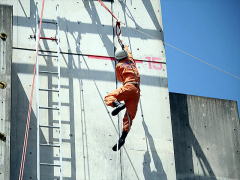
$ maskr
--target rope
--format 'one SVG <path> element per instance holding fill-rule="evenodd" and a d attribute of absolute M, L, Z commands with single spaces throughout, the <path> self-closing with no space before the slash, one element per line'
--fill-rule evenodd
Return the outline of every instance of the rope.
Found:
<path fill-rule="evenodd" d="M 183 54 L 184 54 L 191 57 L 196 60 L 204 64 L 208 65 L 208 66 L 228 75 L 239 80 L 240 80 L 240 77 L 236 75 L 221 68 L 215 65 L 211 64 L 204 60 L 185 51 L 172 45 L 168 43 L 165 42 L 163 43 L 170 47 L 182 53 Z"/>
<path fill-rule="evenodd" d="M 21 161 L 20 169 L 19 174 L 19 180 L 23 180 L 24 169 L 25 167 L 26 154 L 28 143 L 28 138 L 30 122 L 31 118 L 32 106 L 33 94 L 35 82 L 36 72 L 36 62 L 35 62 L 33 70 L 32 87 L 29 101 L 28 112 L 26 125 L 25 130 L 24 142 L 23 147 Z M 37 58 L 39 47 L 40 34 L 42 25 L 42 19 L 45 2 L 45 0 L 42 0 L 42 6 L 40 18 L 40 22 L 38 31 L 38 35 L 36 43 L 36 51 L 35 55 Z"/>
<path fill-rule="evenodd" d="M 196 60 L 209 66 L 210 67 L 215 69 L 221 72 L 238 80 L 240 80 L 240 76 L 238 76 L 219 67 L 215 65 L 211 64 L 204 60 L 189 53 L 168 43 L 164 42 L 162 42 L 166 45 L 186 55 L 191 57 Z M 122 42 L 119 37 L 121 33 L 120 25 L 120 21 L 118 19 L 106 6 L 101 0 L 98 0 L 103 7 L 117 20 L 116 27 L 116 34 L 118 38 L 118 41 L 122 48 Z M 152 38 L 156 38 L 155 37 L 147 33 L 141 31 L 137 29 L 135 30 L 145 35 Z M 120 30 L 120 34 L 118 35 L 117 31 L 118 27 Z M 122 0 L 121 2 L 123 2 Z M 118 24 L 119 22 L 119 26 Z"/>
<path fill-rule="evenodd" d="M 123 51 L 124 49 L 124 43 L 123 45 L 121 38 L 120 40 L 121 31 L 120 22 L 118 21 L 117 20 L 116 25 L 115 32 L 118 39 L 118 41 L 122 49 Z"/>
<path fill-rule="evenodd" d="M 103 0 L 98 0 L 98 1 L 101 5 L 102 6 L 111 14 L 113 18 L 115 18 L 117 22 L 120 22 L 116 16 L 115 16 L 111 10 L 109 10 L 109 8 L 101 1 Z"/>
<path fill-rule="evenodd" d="M 121 32 L 121 28 L 120 26 L 121 24 L 119 20 L 113 13 L 102 1 L 103 0 L 98 0 L 98 1 L 101 5 L 102 6 L 111 14 L 114 19 L 116 19 L 116 22 L 115 33 L 118 39 L 118 41 L 122 49 L 124 49 L 124 46 L 121 39 L 120 38 Z"/>
<path fill-rule="evenodd" d="M 215 69 L 221 72 L 238 80 L 240 80 L 240 76 L 238 76 L 221 68 L 215 65 L 209 63 L 201 58 L 200 58 L 189 53 L 184 50 L 181 49 L 177 47 L 166 42 L 162 42 L 165 44 L 163 45 L 166 45 L 180 52 L 181 53 L 191 57 L 196 60 L 204 64 L 209 66 L 210 67 Z M 155 37 L 149 34 L 144 32 L 137 29 L 135 30 L 138 31 L 138 32 L 143 34 L 151 38 L 155 38 Z"/>
<path fill-rule="evenodd" d="M 116 22 L 115 33 L 118 39 L 118 41 L 122 49 L 123 51 L 124 49 L 124 45 L 121 39 L 120 40 L 121 30 L 121 26 L 119 25 L 121 25 L 119 21 Z"/>

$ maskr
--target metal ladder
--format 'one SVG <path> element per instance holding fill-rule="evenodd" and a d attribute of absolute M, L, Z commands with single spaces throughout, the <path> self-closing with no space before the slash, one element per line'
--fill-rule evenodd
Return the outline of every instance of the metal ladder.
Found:
<path fill-rule="evenodd" d="M 61 76 L 60 71 L 60 49 L 59 28 L 58 15 L 59 5 L 56 6 L 56 21 L 42 21 L 42 24 L 52 24 L 56 25 L 56 37 L 41 37 L 41 34 L 38 41 L 37 39 L 38 37 L 38 31 L 40 20 L 39 20 L 37 4 L 36 5 L 36 43 L 36 49 L 38 45 L 39 46 L 38 42 L 42 40 L 48 40 L 56 42 L 56 52 L 47 52 L 47 54 L 44 54 L 43 51 L 37 53 L 36 58 L 36 96 L 37 118 L 37 180 L 41 180 L 41 167 L 43 166 L 55 169 L 55 168 L 59 167 L 59 176 L 58 180 L 63 180 L 62 169 L 62 130 L 61 125 L 62 127 L 60 112 L 61 112 L 60 89 L 61 88 L 60 81 Z M 53 162 L 42 162 L 40 154 L 43 147 L 54 148 L 58 148 L 59 152 L 58 163 L 54 163 L 56 158 L 52 152 L 52 158 Z M 49 60 L 53 60 L 55 57 L 57 61 L 57 71 L 41 71 L 39 64 L 39 56 L 43 56 L 49 58 Z M 58 142 L 56 143 L 51 142 L 43 143 L 40 142 L 40 130 L 46 128 L 47 128 L 49 133 L 57 129 L 59 133 Z M 57 106 L 42 106 L 38 103 L 40 102 L 39 95 L 43 91 L 48 92 L 48 99 L 45 101 L 48 102 L 49 97 L 49 93 L 57 93 Z M 58 125 L 50 125 L 49 122 L 50 121 L 48 118 L 48 124 L 46 125 L 41 124 L 41 115 L 42 111 L 46 111 L 47 114 L 50 111 L 57 111 L 58 121 Z M 39 82 L 39 77 L 42 75 L 48 75 L 48 78 L 53 76 L 57 76 L 57 88 L 41 88 Z M 56 177 L 53 178 L 56 179 Z"/>

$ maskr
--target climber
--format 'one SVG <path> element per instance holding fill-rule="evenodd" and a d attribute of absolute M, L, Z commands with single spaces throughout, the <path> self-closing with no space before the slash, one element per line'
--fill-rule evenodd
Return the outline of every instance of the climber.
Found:
<path fill-rule="evenodd" d="M 0 81 L 0 89 L 5 89 L 7 87 L 7 83 L 2 81 Z"/>
<path fill-rule="evenodd" d="M 139 100 L 140 96 L 140 76 L 134 60 L 133 59 L 131 51 L 129 51 L 128 46 L 123 46 L 123 50 L 116 52 L 115 57 L 117 63 L 116 66 L 116 74 L 117 80 L 123 83 L 123 86 L 115 90 L 114 90 L 107 95 L 104 100 L 107 106 L 111 106 L 115 108 L 112 112 L 112 115 L 115 116 L 122 110 L 126 107 L 126 111 L 123 120 L 123 127 L 122 134 L 119 140 L 118 139 L 118 143 L 113 146 L 112 150 L 115 151 L 119 150 L 124 144 L 128 133 L 130 130 L 132 123 L 132 122 L 135 117 L 137 110 Z M 124 100 L 124 103 L 119 102 Z"/>

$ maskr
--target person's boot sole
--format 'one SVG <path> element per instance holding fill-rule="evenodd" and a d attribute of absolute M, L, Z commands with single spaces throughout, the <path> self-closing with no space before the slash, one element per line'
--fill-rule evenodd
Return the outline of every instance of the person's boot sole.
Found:
<path fill-rule="evenodd" d="M 119 112 L 125 108 L 125 104 L 122 103 L 122 104 L 115 108 L 112 112 L 112 116 L 116 116 Z"/>

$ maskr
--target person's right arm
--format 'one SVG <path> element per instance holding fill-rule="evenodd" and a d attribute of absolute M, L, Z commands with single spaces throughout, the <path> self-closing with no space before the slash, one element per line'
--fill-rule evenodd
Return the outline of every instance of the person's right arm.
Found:
<path fill-rule="evenodd" d="M 128 59 L 132 61 L 134 61 L 133 58 L 132 53 L 129 49 L 129 46 L 126 46 L 125 44 L 124 49 L 128 54 Z"/>

